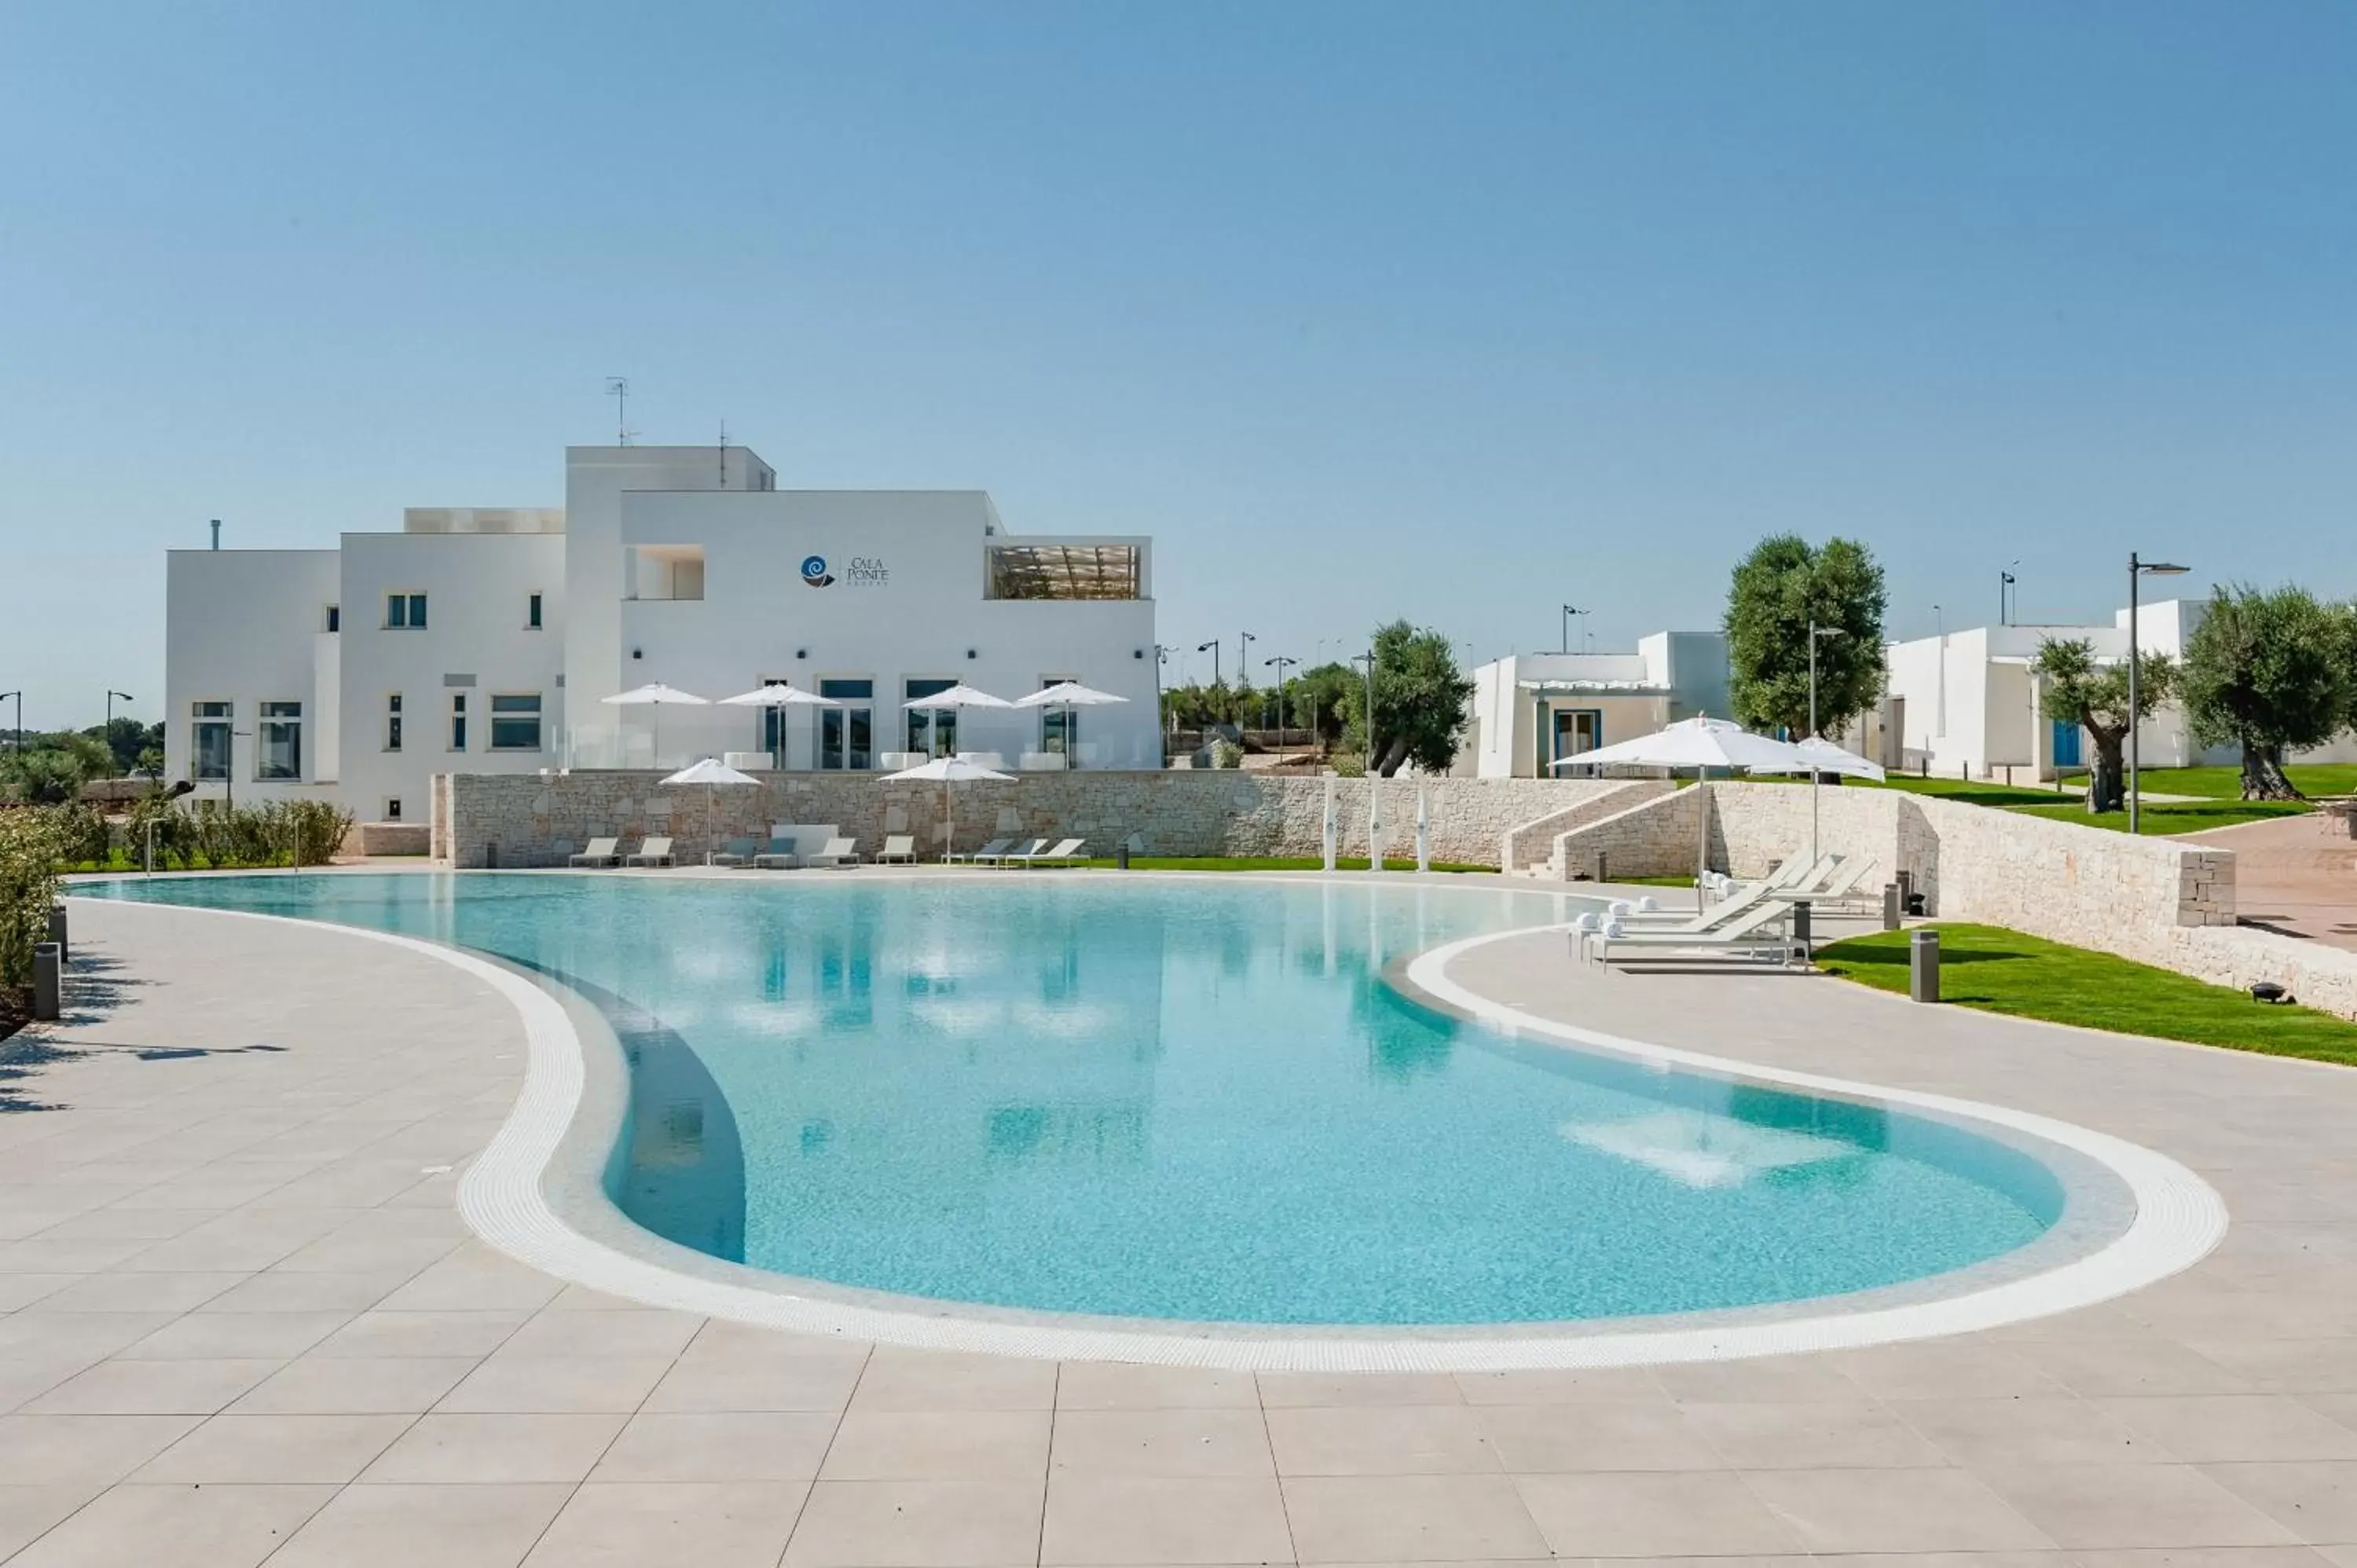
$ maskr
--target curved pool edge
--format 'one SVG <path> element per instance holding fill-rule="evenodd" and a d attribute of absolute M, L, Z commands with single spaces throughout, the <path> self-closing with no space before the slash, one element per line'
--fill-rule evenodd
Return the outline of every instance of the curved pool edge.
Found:
<path fill-rule="evenodd" d="M 641 1303 L 791 1332 L 924 1348 L 1054 1359 L 1095 1359 L 1246 1370 L 1470 1372 L 1655 1365 L 1891 1344 L 1996 1327 L 2108 1301 L 2190 1267 L 2218 1244 L 2228 1225 L 2223 1199 L 2192 1171 L 2148 1148 L 2068 1122 L 1981 1102 L 1792 1071 L 1612 1036 L 1539 1016 L 1486 997 L 1447 977 L 1448 962 L 1474 947 L 1561 928 L 1526 927 L 1459 940 L 1419 953 L 1406 963 L 1408 988 L 1509 1032 L 1680 1068 L 1914 1109 L 2051 1142 L 2095 1162 L 2126 1185 L 2136 1209 L 2126 1231 L 2087 1255 L 2015 1281 L 1903 1305 L 1823 1312 L 1756 1322 L 1696 1322 L 1628 1330 L 1516 1325 L 1514 1333 L 1294 1330 L 1142 1323 L 1039 1315 L 1040 1321 L 1013 1321 L 954 1303 L 899 1297 L 882 1306 L 802 1294 L 789 1277 L 701 1256 L 694 1273 L 586 1234 L 551 1205 L 544 1190 L 587 1112 L 613 1120 L 612 1082 L 599 1093 L 592 1054 L 554 986 L 464 949 L 396 933 L 255 912 L 179 907 L 187 911 L 321 928 L 425 954 L 490 986 L 517 1011 L 526 1040 L 525 1079 L 507 1119 L 461 1177 L 457 1205 L 465 1222 L 489 1245 L 554 1277 Z M 653 1251 L 686 1251 L 634 1227 L 615 1208 L 626 1235 L 593 1219 L 589 1227 Z"/>

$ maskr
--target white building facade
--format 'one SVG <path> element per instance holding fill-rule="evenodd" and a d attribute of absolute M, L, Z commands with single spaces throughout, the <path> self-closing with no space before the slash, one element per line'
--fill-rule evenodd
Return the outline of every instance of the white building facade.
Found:
<path fill-rule="evenodd" d="M 1478 667 L 1459 769 L 1484 778 L 1560 778 L 1553 761 L 1651 733 L 1696 714 L 1728 714 L 1729 672 L 1726 640 L 1719 633 L 1664 632 L 1641 639 L 1633 653 L 1547 652 L 1512 655 Z"/>
<path fill-rule="evenodd" d="M 709 754 L 802 768 L 877 770 L 957 751 L 1015 768 L 1160 767 L 1150 541 L 1134 536 L 1035 537 L 1008 534 L 983 492 L 777 490 L 774 470 L 743 446 L 568 448 L 565 509 L 411 509 L 399 533 L 345 533 L 334 550 L 170 552 L 167 607 L 167 773 L 208 797 L 332 799 L 365 821 L 424 820 L 433 774 L 574 768 L 675 768 Z M 909 712 L 905 703 L 961 682 L 1010 700 L 1067 678 L 1126 700 L 1087 708 Z M 834 707 L 615 706 L 604 699 L 654 682 L 714 700 L 777 681 L 833 700 Z"/>
<path fill-rule="evenodd" d="M 1888 646 L 1889 693 L 1874 721 L 1882 761 L 1891 766 L 1953 776 L 2045 780 L 2093 762 L 2093 744 L 2076 723 L 2044 716 L 2042 683 L 2031 668 L 2046 641 L 2087 640 L 2099 662 L 2124 662 L 2129 647 L 2128 612 L 2123 607 L 2109 625 L 1996 626 L 1965 628 Z M 2196 745 L 2182 704 L 2159 703 L 2139 727 L 2139 763 L 2147 768 L 2239 764 L 2239 747 Z M 2210 606 L 2198 600 L 2165 600 L 2138 607 L 2136 641 L 2145 654 L 2180 659 Z M 2296 756 L 2295 761 L 2357 761 L 2357 744 L 2345 738 Z"/>

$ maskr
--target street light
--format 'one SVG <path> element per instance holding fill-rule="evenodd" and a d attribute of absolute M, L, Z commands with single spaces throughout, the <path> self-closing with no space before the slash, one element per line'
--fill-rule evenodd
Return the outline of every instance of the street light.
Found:
<path fill-rule="evenodd" d="M 1297 659 L 1280 655 L 1265 660 L 1265 667 L 1275 667 L 1277 671 L 1277 713 L 1280 746 L 1284 746 L 1286 708 L 1286 671 L 1288 667 L 1298 667 L 1300 662 Z"/>
<path fill-rule="evenodd" d="M 1588 615 L 1588 610 L 1565 604 L 1561 607 L 1563 629 L 1562 638 L 1562 651 L 1567 654 L 1570 650 L 1569 631 L 1571 618 Z"/>
<path fill-rule="evenodd" d="M 1999 626 L 2010 625 L 2007 610 L 2007 600 L 2008 591 L 2018 589 L 2018 582 L 2011 569 L 2021 564 L 2018 558 L 2000 572 L 2000 612 Z M 2014 595 L 2017 610 L 2018 607 L 2018 591 Z"/>
<path fill-rule="evenodd" d="M 19 751 L 23 750 L 22 690 L 0 693 L 0 703 L 13 698 L 16 703 L 16 725 L 14 730 L 13 749 Z"/>
<path fill-rule="evenodd" d="M 2190 569 L 2178 564 L 2145 562 L 2133 551 L 2129 558 L 2130 598 L 2129 615 L 2128 753 L 2127 803 L 2131 835 L 2140 832 L 2139 788 L 2138 776 L 2140 757 L 2139 688 L 2140 650 L 2138 638 L 2138 615 L 2140 579 L 2142 575 L 2184 575 Z"/>
<path fill-rule="evenodd" d="M 106 725 L 104 733 L 105 742 L 112 755 L 113 744 L 112 726 L 112 706 L 113 702 L 118 699 L 127 703 L 136 700 L 130 694 L 110 689 L 106 694 Z"/>
<path fill-rule="evenodd" d="M 1372 779 L 1372 675 L 1375 665 L 1375 656 L 1371 650 L 1364 654 L 1351 656 L 1348 662 L 1354 665 L 1363 663 L 1365 667 L 1365 687 L 1366 700 L 1363 714 L 1363 723 L 1366 747 L 1364 768 L 1365 776 Z"/>
<path fill-rule="evenodd" d="M 1215 668 L 1214 685 L 1220 684 L 1220 652 L 1221 643 L 1215 639 L 1198 645 L 1195 650 L 1200 652 L 1208 650 L 1213 652 Z"/>

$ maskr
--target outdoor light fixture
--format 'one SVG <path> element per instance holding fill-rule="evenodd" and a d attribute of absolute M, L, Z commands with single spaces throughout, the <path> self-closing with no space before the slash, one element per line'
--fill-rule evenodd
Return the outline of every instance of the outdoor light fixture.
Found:
<path fill-rule="evenodd" d="M 797 660 L 807 660 L 809 650 L 805 648 L 798 648 L 795 654 Z"/>
<path fill-rule="evenodd" d="M 2144 575 L 2174 575 L 2186 574 L 2190 568 L 2177 564 L 2145 562 L 2133 551 L 2129 558 L 2129 641 L 2127 801 L 2130 834 L 2140 832 L 2140 792 L 2138 779 L 2140 757 L 2139 686 L 2140 652 L 2138 628 L 2140 578 Z"/>
<path fill-rule="evenodd" d="M 1214 654 L 1214 686 L 1221 684 L 1220 667 L 1221 643 L 1215 639 L 1198 645 L 1195 650 L 1199 652 L 1211 651 Z"/>
<path fill-rule="evenodd" d="M 1588 610 L 1566 604 L 1561 607 L 1563 629 L 1561 652 L 1569 653 L 1569 629 L 1572 618 L 1590 614 Z"/>
<path fill-rule="evenodd" d="M 977 650 L 974 649 L 970 648 L 965 652 L 965 657 L 970 660 L 977 659 Z"/>

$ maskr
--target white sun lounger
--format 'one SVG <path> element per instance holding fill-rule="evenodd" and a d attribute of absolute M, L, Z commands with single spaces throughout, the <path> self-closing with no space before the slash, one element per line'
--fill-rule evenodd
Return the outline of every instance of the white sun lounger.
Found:
<path fill-rule="evenodd" d="M 943 856 L 946 863 L 968 863 L 980 864 L 1004 854 L 1015 843 L 1015 840 L 1006 837 L 992 839 L 977 850 L 962 854 L 948 854 Z"/>
<path fill-rule="evenodd" d="M 856 847 L 856 840 L 845 837 L 830 837 L 820 851 L 805 857 L 804 862 L 807 866 L 838 868 L 856 865 L 860 859 Z"/>
<path fill-rule="evenodd" d="M 886 835 L 883 850 L 875 857 L 876 864 L 915 864 L 917 859 L 913 835 Z"/>
<path fill-rule="evenodd" d="M 592 837 L 582 852 L 569 856 L 568 866 L 608 866 L 621 865 L 621 858 L 618 852 L 618 837 Z"/>
<path fill-rule="evenodd" d="M 668 866 L 675 864 L 672 848 L 673 839 L 668 836 L 650 836 L 643 841 L 639 851 L 622 858 L 626 866 Z"/>
<path fill-rule="evenodd" d="M 1599 962 L 1610 963 L 1615 950 L 1638 950 L 1652 957 L 1681 952 L 1709 953 L 1739 952 L 1753 956 L 1770 949 L 1780 962 L 1787 953 L 1787 940 L 1781 929 L 1771 934 L 1769 928 L 1788 926 L 1791 916 L 1789 905 L 1773 899 L 1756 905 L 1727 924 L 1705 931 L 1647 929 L 1632 930 L 1609 921 L 1587 940 Z"/>
<path fill-rule="evenodd" d="M 1082 853 L 1086 841 L 1081 838 L 1067 838 L 1057 843 L 1054 848 L 1047 851 L 1010 854 L 1004 857 L 1000 864 L 1006 865 L 1039 866 L 1076 864 L 1084 857 Z"/>
<path fill-rule="evenodd" d="M 1037 854 L 1048 845 L 1049 841 L 1044 838 L 1036 838 L 1020 842 L 1019 846 L 1011 848 L 1003 845 L 996 854 L 986 852 L 974 855 L 974 862 L 978 865 L 1007 865 Z"/>

